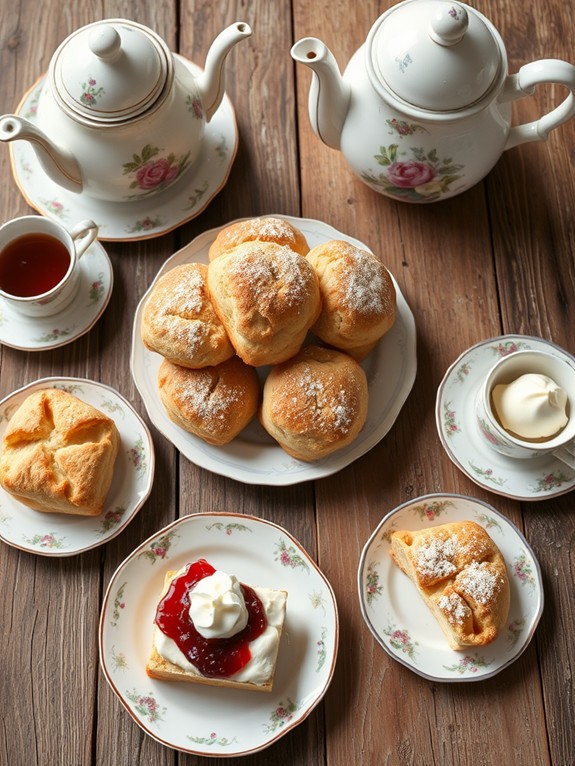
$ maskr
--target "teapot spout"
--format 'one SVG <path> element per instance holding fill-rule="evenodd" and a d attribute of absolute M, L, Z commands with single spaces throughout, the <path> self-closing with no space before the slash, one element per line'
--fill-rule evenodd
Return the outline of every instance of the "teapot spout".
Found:
<path fill-rule="evenodd" d="M 224 65 L 226 57 L 232 48 L 240 41 L 251 36 L 252 30 L 246 22 L 236 22 L 223 30 L 214 40 L 207 54 L 204 71 L 196 80 L 204 110 L 205 118 L 208 123 L 221 103 L 225 90 L 225 72 Z"/>
<path fill-rule="evenodd" d="M 291 55 L 294 60 L 311 68 L 313 73 L 308 102 L 309 116 L 313 130 L 326 145 L 336 149 L 340 149 L 341 134 L 349 106 L 351 91 L 349 86 L 342 77 L 335 58 L 327 46 L 317 38 L 309 37 L 296 42 L 291 50 Z"/>
<path fill-rule="evenodd" d="M 16 140 L 25 140 L 29 141 L 37 156 L 40 165 L 49 177 L 58 185 L 72 192 L 80 193 L 83 187 L 82 176 L 77 162 L 73 154 L 63 147 L 57 146 L 45 136 L 45 134 L 29 121 L 15 115 L 10 114 L 0 117 L 0 142 L 10 142 Z"/>

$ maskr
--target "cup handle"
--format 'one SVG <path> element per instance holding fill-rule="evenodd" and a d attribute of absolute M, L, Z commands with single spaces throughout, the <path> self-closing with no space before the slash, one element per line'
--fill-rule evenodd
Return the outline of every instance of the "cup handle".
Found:
<path fill-rule="evenodd" d="M 85 219 L 78 223 L 70 232 L 70 236 L 74 241 L 76 250 L 76 254 L 78 259 L 85 253 L 88 248 L 95 240 L 98 234 L 98 225 L 93 221 L 89 219 Z"/>
<path fill-rule="evenodd" d="M 570 442 L 570 443 L 559 448 L 553 451 L 553 455 L 564 463 L 571 468 L 575 470 L 575 442 Z"/>
<path fill-rule="evenodd" d="M 570 91 L 566 98 L 554 109 L 535 121 L 512 127 L 509 133 L 504 150 L 532 141 L 545 141 L 551 131 L 568 120 L 575 115 L 575 66 L 564 61 L 553 59 L 532 62 L 521 67 L 518 73 L 507 78 L 501 101 L 513 101 L 533 94 L 536 85 L 543 84 L 558 84 L 567 87 Z"/>

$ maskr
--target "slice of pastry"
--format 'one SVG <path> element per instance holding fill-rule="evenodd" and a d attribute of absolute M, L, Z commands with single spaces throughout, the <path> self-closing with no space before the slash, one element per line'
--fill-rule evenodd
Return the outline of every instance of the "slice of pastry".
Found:
<path fill-rule="evenodd" d="M 475 522 L 466 520 L 414 531 L 401 530 L 391 533 L 391 556 L 400 569 L 411 579 L 443 630 L 452 649 L 459 650 L 469 646 L 482 646 L 493 642 L 506 622 L 509 610 L 510 592 L 508 576 L 503 556 L 485 529 Z"/>
<path fill-rule="evenodd" d="M 237 578 L 214 568 L 204 558 L 187 565 L 177 572 L 171 571 L 166 574 L 163 593 L 156 611 L 153 644 L 146 668 L 148 676 L 161 680 L 190 682 L 213 686 L 270 692 L 273 687 L 280 641 L 285 618 L 287 591 L 248 586 L 238 582 Z"/>

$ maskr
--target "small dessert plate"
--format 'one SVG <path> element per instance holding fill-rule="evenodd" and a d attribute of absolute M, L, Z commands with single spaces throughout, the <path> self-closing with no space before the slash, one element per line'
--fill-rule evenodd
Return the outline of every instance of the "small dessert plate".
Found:
<path fill-rule="evenodd" d="M 234 109 L 228 97 L 224 95 L 221 105 L 205 128 L 204 147 L 195 166 L 172 187 L 161 193 L 142 200 L 123 203 L 111 202 L 68 191 L 51 180 L 42 169 L 29 142 L 20 140 L 9 144 L 13 177 L 26 201 L 41 214 L 57 219 L 60 223 L 71 224 L 88 217 L 99 224 L 99 239 L 105 241 L 134 241 L 157 237 L 170 231 L 199 215 L 226 183 L 237 151 L 238 136 Z M 35 122 L 37 104 L 45 79 L 44 75 L 27 93 L 16 110 L 17 114 Z M 202 72 L 201 68 L 174 53 L 196 77 Z"/>
<path fill-rule="evenodd" d="M 72 342 L 90 330 L 103 313 L 110 299 L 113 286 L 113 271 L 111 262 L 105 250 L 98 242 L 94 242 L 83 255 L 79 262 L 79 285 L 77 293 L 72 302 L 60 313 L 45 317 L 31 317 L 18 313 L 0 297 L 0 344 L 25 351 L 40 351 L 56 348 Z"/>
<path fill-rule="evenodd" d="M 210 445 L 174 424 L 167 414 L 159 396 L 157 379 L 161 356 L 146 349 L 141 339 L 141 319 L 147 297 L 160 276 L 179 264 L 197 262 L 207 264 L 209 247 L 223 226 L 203 233 L 165 262 L 136 310 L 133 326 L 131 368 L 134 380 L 151 420 L 158 430 L 179 449 L 183 455 L 198 466 L 245 483 L 265 485 L 290 485 L 331 475 L 353 462 L 377 444 L 390 430 L 411 390 L 416 374 L 416 333 L 413 315 L 393 276 L 397 299 L 396 322 L 362 364 L 367 376 L 369 389 L 369 406 L 366 424 L 355 441 L 347 447 L 313 463 L 306 463 L 290 457 L 265 431 L 256 418 L 228 445 L 218 446 Z M 369 250 L 367 246 L 320 221 L 280 215 L 304 234 L 310 247 L 334 239 L 343 239 L 362 249 Z M 263 377 L 265 368 L 258 368 Z"/>
<path fill-rule="evenodd" d="M 147 499 L 152 487 L 155 462 L 153 444 L 148 428 L 133 408 L 118 392 L 107 386 L 90 380 L 67 377 L 51 377 L 38 380 L 19 389 L 0 401 L 0 441 L 2 440 L 10 418 L 26 397 L 36 391 L 48 388 L 60 388 L 97 408 L 114 420 L 120 435 L 120 446 L 115 466 L 113 479 L 104 511 L 99 517 L 84 517 L 35 511 L 20 503 L 0 487 L 0 539 L 15 548 L 39 555 L 62 557 L 75 555 L 101 545 L 116 537 L 131 521 Z"/>
<path fill-rule="evenodd" d="M 449 682 L 462 682 L 482 680 L 497 674 L 520 656 L 531 640 L 543 610 L 543 589 L 539 565 L 525 538 L 509 520 L 489 505 L 473 498 L 452 494 L 430 494 L 405 503 L 392 511 L 384 517 L 364 547 L 358 568 L 358 585 L 360 605 L 365 622 L 376 639 L 390 656 L 417 674 L 434 681 Z M 416 530 L 464 520 L 472 520 L 484 527 L 500 550 L 506 562 L 511 592 L 510 609 L 506 627 L 494 642 L 484 647 L 458 651 L 450 649 L 442 630 L 410 579 L 393 562 L 390 555 L 390 533 L 401 529 Z"/>
<path fill-rule="evenodd" d="M 286 530 L 270 522 L 242 514 L 198 513 L 177 520 L 159 531 L 134 550 L 119 567 L 111 579 L 104 598 L 99 629 L 100 659 L 105 677 L 128 713 L 149 736 L 164 745 L 189 754 L 217 757 L 233 757 L 257 752 L 269 746 L 301 723 L 319 703 L 329 687 L 336 663 L 339 633 L 337 604 L 331 586 L 306 551 Z M 273 690 L 269 693 L 156 680 L 148 677 L 145 669 L 152 645 L 154 617 L 167 570 L 176 570 L 201 557 L 217 568 L 237 576 L 240 582 L 288 591 L 285 627 L 282 635 Z"/>
<path fill-rule="evenodd" d="M 510 458 L 491 448 L 482 437 L 476 420 L 474 402 L 487 373 L 497 359 L 520 350 L 542 350 L 548 353 L 559 347 L 544 339 L 523 335 L 506 335 L 483 341 L 464 352 L 448 369 L 438 389 L 436 401 L 436 423 L 441 442 L 452 462 L 475 483 L 496 494 L 523 501 L 537 501 L 564 494 L 575 488 L 575 472 L 551 454 L 529 459 Z"/>

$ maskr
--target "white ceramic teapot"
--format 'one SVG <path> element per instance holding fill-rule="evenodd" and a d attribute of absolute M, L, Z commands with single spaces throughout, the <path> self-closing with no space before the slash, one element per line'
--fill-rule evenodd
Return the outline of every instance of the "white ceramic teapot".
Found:
<path fill-rule="evenodd" d="M 563 61 L 547 59 L 526 64 L 514 75 L 508 75 L 507 56 L 501 37 L 488 19 L 467 5 L 440 0 L 406 0 L 381 15 L 370 31 L 367 40 L 353 56 L 342 77 L 330 50 L 317 38 L 303 38 L 292 47 L 291 57 L 313 69 L 309 100 L 310 119 L 315 133 L 329 146 L 340 150 L 356 174 L 374 190 L 396 199 L 412 202 L 436 202 L 467 190 L 489 172 L 505 150 L 530 141 L 546 140 L 550 131 L 575 115 L 575 67 Z M 531 123 L 511 127 L 512 102 L 533 93 L 534 87 L 541 83 L 558 83 L 571 91 L 557 108 Z"/>
<path fill-rule="evenodd" d="M 205 125 L 216 111 L 224 94 L 224 60 L 233 46 L 252 34 L 247 23 L 238 22 L 226 28 L 216 37 L 207 55 L 204 70 L 194 75 L 184 59 L 171 53 L 165 42 L 153 31 L 131 20 L 108 19 L 82 27 L 63 41 L 54 54 L 38 100 L 34 123 L 15 114 L 0 117 L 0 141 L 29 140 L 36 153 L 40 164 L 52 180 L 65 189 L 108 201 L 137 200 L 164 190 L 192 166 L 201 148 Z"/>

